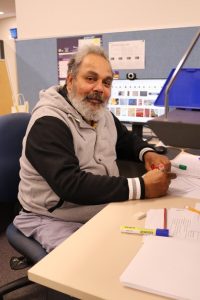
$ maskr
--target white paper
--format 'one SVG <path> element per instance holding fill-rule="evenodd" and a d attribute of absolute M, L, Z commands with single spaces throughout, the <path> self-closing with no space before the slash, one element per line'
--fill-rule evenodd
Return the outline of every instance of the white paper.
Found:
<path fill-rule="evenodd" d="M 176 158 L 171 161 L 173 165 L 173 161 L 174 162 L 181 165 L 186 165 L 188 169 L 184 170 L 183 170 L 176 168 L 172 166 L 172 171 L 176 172 L 179 175 L 183 176 L 187 176 L 191 177 L 200 178 L 200 158 L 199 156 L 190 154 L 185 152 L 181 152 L 180 154 L 175 157 Z"/>
<path fill-rule="evenodd" d="M 177 178 L 172 180 L 169 189 L 168 193 L 171 195 L 175 195 L 184 197 L 200 199 L 200 161 L 199 156 L 194 155 L 183 152 L 181 152 L 173 161 L 172 159 L 172 164 L 174 162 L 181 165 L 186 165 L 187 169 L 186 170 L 182 170 L 174 167 L 172 167 L 172 172 L 176 173 L 177 174 Z"/>
<path fill-rule="evenodd" d="M 186 176 L 177 175 L 177 178 L 172 180 L 169 188 L 168 193 L 170 195 L 174 195 L 182 197 L 193 198 L 199 199 L 200 201 L 200 179 L 198 178 L 197 178 Z"/>
<path fill-rule="evenodd" d="M 66 60 L 61 60 L 63 61 L 59 61 L 59 78 L 65 78 L 67 77 L 68 63 L 70 61 Z"/>
<path fill-rule="evenodd" d="M 176 208 L 171 208 L 167 210 L 167 227 L 169 231 L 170 236 L 181 239 L 197 241 L 200 241 L 200 214 L 195 213 L 190 211 L 186 209 Z M 145 228 L 151 228 L 149 229 L 159 228 L 163 228 L 164 222 L 164 209 L 150 209 L 147 213 L 147 215 L 145 223 Z M 145 241 L 150 238 L 149 236 L 144 238 Z"/>
<path fill-rule="evenodd" d="M 133 40 L 135 41 L 130 41 L 110 42 L 109 45 L 109 59 L 111 63 L 113 69 L 144 69 L 145 67 L 145 41 L 143 40 Z"/>
<path fill-rule="evenodd" d="M 160 237 L 153 237 L 146 241 L 121 276 L 120 281 L 126 286 L 152 293 L 162 295 L 173 299 L 192 300 L 200 300 L 200 286 L 199 282 L 200 274 L 200 243 L 198 242 L 182 240 L 172 238 Z"/>
<path fill-rule="evenodd" d="M 82 39 L 79 39 L 78 42 L 78 47 L 81 47 L 87 45 L 93 44 L 99 46 L 101 45 L 101 38 L 86 38 Z"/>

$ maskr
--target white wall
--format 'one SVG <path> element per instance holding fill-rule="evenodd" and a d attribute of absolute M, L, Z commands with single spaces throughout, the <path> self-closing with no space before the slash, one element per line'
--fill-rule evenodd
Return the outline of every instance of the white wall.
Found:
<path fill-rule="evenodd" d="M 142 0 L 144 1 L 133 0 L 61 0 L 52 1 L 46 0 L 16 0 L 16 4 L 18 31 L 20 39 L 38 38 L 43 37 L 63 36 L 85 34 L 125 31 L 131 31 L 143 29 L 169 28 L 197 26 L 200 25 L 200 0 Z"/>
<path fill-rule="evenodd" d="M 16 66 L 16 55 L 15 44 L 15 40 L 11 39 L 10 34 L 10 28 L 16 28 L 17 26 L 16 22 L 16 18 L 12 17 L 12 18 L 1 19 L 0 22 L 0 39 L 4 41 L 4 49 L 6 62 L 9 74 L 11 87 L 13 94 L 16 95 L 18 91 L 17 77 Z"/>
<path fill-rule="evenodd" d="M 18 89 L 16 70 L 15 40 L 10 39 L 9 33 L 9 29 L 17 26 L 19 39 L 30 39 L 48 37 L 75 35 L 98 33 L 128 31 L 162 28 L 169 28 L 199 26 L 200 22 L 199 11 L 200 13 L 200 0 L 145 0 L 141 1 L 135 0 L 124 0 L 120 1 L 114 0 L 54 0 L 15 0 L 16 8 L 16 18 L 8 18 L 0 21 L 0 39 L 4 40 L 5 51 L 6 59 L 10 74 L 13 93 L 16 94 Z"/>

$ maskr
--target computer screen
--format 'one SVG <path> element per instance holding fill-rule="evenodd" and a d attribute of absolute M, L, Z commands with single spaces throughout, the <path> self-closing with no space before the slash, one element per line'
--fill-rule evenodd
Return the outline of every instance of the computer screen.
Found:
<path fill-rule="evenodd" d="M 132 81 L 130 80 L 113 80 L 112 86 L 112 90 L 108 105 L 108 109 L 121 121 L 125 123 L 139 122 L 144 123 L 153 118 L 164 114 L 164 107 L 155 107 L 154 103 L 158 96 L 166 80 L 167 79 L 137 79 Z"/>

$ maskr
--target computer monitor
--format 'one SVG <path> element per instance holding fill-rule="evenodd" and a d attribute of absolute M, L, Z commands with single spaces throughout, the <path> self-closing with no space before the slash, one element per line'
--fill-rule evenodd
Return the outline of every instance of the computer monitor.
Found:
<path fill-rule="evenodd" d="M 164 107 L 157 107 L 153 105 L 158 96 L 166 80 L 167 79 L 137 79 L 132 81 L 130 80 L 113 80 L 112 86 L 112 90 L 108 105 L 108 109 L 122 122 L 127 123 L 139 122 L 143 124 L 153 118 L 164 114 Z"/>

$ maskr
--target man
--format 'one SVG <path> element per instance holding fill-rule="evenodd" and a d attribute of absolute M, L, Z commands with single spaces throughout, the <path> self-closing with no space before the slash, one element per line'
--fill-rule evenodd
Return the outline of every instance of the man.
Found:
<path fill-rule="evenodd" d="M 23 143 L 23 151 L 20 161 L 21 167 L 20 174 L 21 180 L 19 186 L 19 200 L 23 208 L 14 221 L 15 226 L 27 236 L 32 236 L 49 252 L 103 208 L 107 203 L 132 199 L 139 199 L 157 197 L 165 195 L 173 175 L 170 171 L 170 162 L 167 157 L 159 155 L 144 141 L 127 130 L 106 108 L 107 103 L 110 96 L 113 73 L 110 63 L 102 48 L 91 45 L 80 49 L 69 63 L 66 83 L 64 87 L 56 86 L 40 92 L 40 99 L 33 111 Z M 116 163 L 117 158 L 124 158 L 137 161 L 144 161 L 147 172 L 143 177 L 135 178 L 127 178 L 120 176 Z M 161 163 L 166 172 L 156 169 L 151 171 L 151 165 L 159 166 Z"/>

